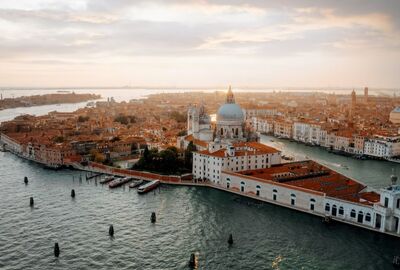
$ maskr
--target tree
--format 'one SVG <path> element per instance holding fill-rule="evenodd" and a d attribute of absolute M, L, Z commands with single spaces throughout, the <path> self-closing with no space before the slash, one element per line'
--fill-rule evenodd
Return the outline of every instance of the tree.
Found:
<path fill-rule="evenodd" d="M 143 153 L 143 158 L 145 162 L 148 162 L 149 161 L 149 157 L 150 155 L 149 150 L 147 146 L 146 144 L 146 146 Z"/>
<path fill-rule="evenodd" d="M 121 114 L 117 116 L 114 120 L 114 122 L 118 122 L 124 125 L 127 125 L 131 123 L 136 123 L 136 117 L 132 115 L 123 115 Z"/>
<path fill-rule="evenodd" d="M 184 157 L 184 164 L 185 168 L 190 169 L 192 169 L 193 159 L 193 153 L 191 152 L 197 151 L 197 149 L 193 142 L 194 141 L 190 141 L 186 149 L 185 148 Z"/>
<path fill-rule="evenodd" d="M 153 171 L 170 174 L 175 173 L 179 173 L 184 167 L 182 158 L 179 157 L 179 150 L 175 147 L 170 147 L 160 152 L 156 149 L 152 149 L 150 150 L 146 147 L 142 156 L 139 160 L 134 166 L 133 169 L 140 169 Z"/>
<path fill-rule="evenodd" d="M 85 122 L 89 120 L 89 117 L 87 116 L 79 116 L 78 118 L 78 122 Z"/>
<path fill-rule="evenodd" d="M 60 143 L 64 142 L 64 137 L 62 136 L 57 136 L 53 138 L 53 142 L 56 143 Z"/>

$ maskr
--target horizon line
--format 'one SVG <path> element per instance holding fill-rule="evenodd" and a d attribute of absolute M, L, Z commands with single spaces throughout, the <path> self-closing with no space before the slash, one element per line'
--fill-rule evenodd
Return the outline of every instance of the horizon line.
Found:
<path fill-rule="evenodd" d="M 15 90 L 48 90 L 67 89 L 71 90 L 90 89 L 138 89 L 161 90 L 165 89 L 172 90 L 174 89 L 179 90 L 210 90 L 214 89 L 216 90 L 227 89 L 229 85 L 225 86 L 179 86 L 181 87 L 173 86 L 31 86 L 33 87 L 25 86 L 0 86 L 0 91 Z M 311 87 L 275 86 L 238 86 L 236 87 L 232 87 L 233 89 L 242 90 L 323 90 L 337 90 L 341 91 L 354 89 L 357 90 L 362 90 L 366 87 L 370 90 L 388 90 L 395 91 L 400 90 L 400 88 L 386 87 L 353 86 L 352 87 L 342 86 L 315 86 Z"/>

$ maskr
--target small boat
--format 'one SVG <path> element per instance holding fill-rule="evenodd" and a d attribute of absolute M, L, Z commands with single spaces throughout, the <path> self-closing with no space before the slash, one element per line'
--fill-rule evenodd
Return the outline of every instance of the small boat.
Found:
<path fill-rule="evenodd" d="M 114 188 L 124 185 L 126 183 L 127 183 L 133 179 L 129 177 L 125 177 L 123 178 L 117 179 L 112 181 L 112 182 L 109 183 L 109 188 Z"/>
<path fill-rule="evenodd" d="M 141 194 L 147 193 L 148 192 L 156 188 L 160 185 L 160 181 L 158 180 L 154 180 L 150 182 L 140 186 L 138 189 L 138 193 Z"/>
<path fill-rule="evenodd" d="M 100 184 L 105 184 L 109 182 L 110 182 L 115 179 L 113 176 L 108 176 L 106 177 L 104 177 L 106 178 L 102 180 L 101 179 Z"/>
<path fill-rule="evenodd" d="M 142 180 L 136 180 L 128 186 L 130 187 L 128 188 L 135 188 L 141 185 L 141 183 L 142 185 L 144 181 Z"/>

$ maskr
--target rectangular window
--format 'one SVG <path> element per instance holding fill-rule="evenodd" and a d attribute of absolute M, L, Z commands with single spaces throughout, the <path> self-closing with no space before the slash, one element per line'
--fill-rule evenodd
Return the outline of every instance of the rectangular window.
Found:
<path fill-rule="evenodd" d="M 273 200 L 276 201 L 277 199 L 277 195 L 275 194 L 273 194 Z"/>
<path fill-rule="evenodd" d="M 294 206 L 295 204 L 295 199 L 292 198 L 291 201 L 291 205 Z"/>
<path fill-rule="evenodd" d="M 310 204 L 310 210 L 313 211 L 314 211 L 314 204 Z"/>
<path fill-rule="evenodd" d="M 388 207 L 389 201 L 389 200 L 386 196 L 385 199 L 384 206 L 387 207 Z"/>

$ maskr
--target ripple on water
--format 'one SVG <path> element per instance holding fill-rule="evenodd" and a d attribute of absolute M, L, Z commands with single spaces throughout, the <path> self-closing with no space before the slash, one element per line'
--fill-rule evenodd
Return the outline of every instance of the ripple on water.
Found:
<path fill-rule="evenodd" d="M 198 256 L 199 269 L 384 269 L 390 267 L 391 257 L 398 251 L 396 240 L 345 225 L 324 226 L 318 218 L 268 204 L 257 204 L 247 199 L 236 200 L 237 196 L 205 188 L 161 186 L 160 192 L 139 196 L 135 190 L 121 189 L 110 190 L 94 181 L 78 180 L 79 172 L 67 170 L 47 170 L 6 153 L 0 153 L 0 269 L 186 269 L 190 254 L 194 252 Z M 58 259 L 54 259 L 53 250 L 55 241 L 60 244 L 61 254 Z M 114 224 L 115 234 L 113 239 L 108 236 L 109 224 Z M 150 224 L 150 216 L 153 211 L 158 215 L 156 224 Z M 29 196 L 34 196 L 35 205 L 33 209 L 29 207 Z M 230 247 L 227 241 L 231 232 L 235 243 Z M 70 197 L 71 188 L 76 190 L 76 199 Z M 29 176 L 29 184 L 24 186 L 23 176 Z"/>

